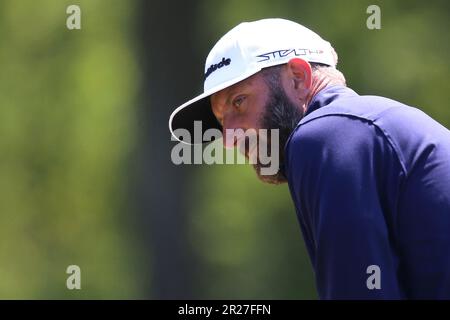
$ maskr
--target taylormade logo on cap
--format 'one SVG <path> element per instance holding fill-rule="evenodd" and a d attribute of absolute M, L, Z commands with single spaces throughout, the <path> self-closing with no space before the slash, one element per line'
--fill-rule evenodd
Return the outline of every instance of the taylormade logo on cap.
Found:
<path fill-rule="evenodd" d="M 268 67 L 286 63 L 293 58 L 300 58 L 309 62 L 320 63 L 335 67 L 336 63 L 333 49 L 329 42 L 322 39 L 318 34 L 299 24 L 288 20 L 275 18 L 242 23 L 232 29 L 217 42 L 208 55 L 205 64 L 204 72 L 205 76 L 203 93 L 177 108 L 172 114 L 169 120 L 169 127 L 172 134 L 178 139 L 173 131 L 178 128 L 186 128 L 190 131 L 191 125 L 194 121 L 208 121 L 204 124 L 204 128 L 217 128 L 221 129 L 219 124 L 212 121 L 213 117 L 209 102 L 209 96 L 217 92 L 249 77 L 263 69 Z"/>
<path fill-rule="evenodd" d="M 220 63 L 216 64 L 212 64 L 207 70 L 205 74 L 205 79 L 213 72 L 220 68 L 221 68 L 230 64 L 231 60 L 229 57 L 228 59 L 222 58 L 222 60 Z"/>

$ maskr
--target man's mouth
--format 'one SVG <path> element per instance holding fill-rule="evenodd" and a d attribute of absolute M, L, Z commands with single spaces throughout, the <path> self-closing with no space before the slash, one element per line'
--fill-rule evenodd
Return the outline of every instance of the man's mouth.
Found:
<path fill-rule="evenodd" d="M 238 142 L 238 148 L 240 153 L 245 156 L 245 158 L 249 160 L 251 165 L 252 164 L 257 164 L 258 158 L 258 144 L 261 143 L 259 136 L 256 137 L 256 142 L 251 143 L 249 138 L 248 137 L 240 139 Z"/>
<path fill-rule="evenodd" d="M 257 163 L 257 149 L 258 149 L 256 144 L 251 148 L 250 148 L 246 155 L 246 158 L 249 159 L 250 163 L 255 164 Z"/>

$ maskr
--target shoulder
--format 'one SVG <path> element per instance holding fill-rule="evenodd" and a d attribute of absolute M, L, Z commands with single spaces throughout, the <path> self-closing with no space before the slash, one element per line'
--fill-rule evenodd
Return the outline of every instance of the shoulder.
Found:
<path fill-rule="evenodd" d="M 398 162 L 394 150 L 389 143 L 384 134 L 374 123 L 366 119 L 345 115 L 326 115 L 299 125 L 292 134 L 286 145 L 285 152 L 285 170 L 289 179 L 298 178 L 303 175 L 314 179 L 325 174 L 329 174 L 334 176 L 338 173 L 343 176 L 353 175 L 357 172 L 372 172 L 374 166 L 381 168 Z"/>
<path fill-rule="evenodd" d="M 314 119 L 300 124 L 291 135 L 286 146 L 286 155 L 292 155 L 301 151 L 303 156 L 312 155 L 317 156 L 317 153 L 322 154 L 326 152 L 337 152 L 342 155 L 350 155 L 358 151 L 361 147 L 373 145 L 374 139 L 378 134 L 377 129 L 371 121 L 360 117 L 350 115 L 332 114 L 314 118 Z"/>

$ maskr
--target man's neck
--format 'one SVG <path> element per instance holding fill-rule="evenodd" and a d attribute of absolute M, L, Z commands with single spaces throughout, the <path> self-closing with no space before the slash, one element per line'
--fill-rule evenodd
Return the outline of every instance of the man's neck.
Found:
<path fill-rule="evenodd" d="M 311 87 L 305 101 L 305 105 L 304 107 L 306 112 L 308 107 L 315 96 L 317 94 L 322 90 L 327 87 L 336 84 L 336 82 L 331 79 L 330 78 L 325 76 L 320 75 L 317 77 L 313 77 L 313 79 Z"/>

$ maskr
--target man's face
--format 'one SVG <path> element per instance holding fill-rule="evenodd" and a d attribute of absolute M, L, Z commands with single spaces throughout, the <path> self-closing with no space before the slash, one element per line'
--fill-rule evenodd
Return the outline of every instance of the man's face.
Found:
<path fill-rule="evenodd" d="M 260 144 L 264 142 L 267 146 L 266 150 L 271 150 L 271 142 L 270 129 L 278 129 L 279 133 L 278 150 L 277 149 L 280 164 L 282 164 L 284 157 L 284 148 L 286 141 L 298 122 L 303 116 L 300 106 L 296 105 L 284 90 L 282 79 L 283 75 L 281 70 L 278 78 L 268 81 L 260 72 L 249 78 L 219 92 L 211 96 L 212 111 L 223 127 L 223 142 L 225 147 L 231 148 L 236 146 L 240 142 L 235 139 L 228 139 L 226 132 L 227 129 L 241 129 L 245 131 L 249 129 L 254 129 L 258 135 L 258 151 L 260 148 Z M 286 179 L 281 171 L 274 175 L 261 175 L 261 169 L 263 166 L 256 154 L 257 160 L 254 166 L 258 176 L 262 181 L 277 184 L 286 182 Z M 258 129 L 269 129 L 267 139 L 261 139 Z M 240 151 L 248 158 L 249 156 L 249 145 L 247 142 Z"/>
<path fill-rule="evenodd" d="M 214 114 L 223 127 L 224 146 L 231 148 L 235 146 L 235 141 L 231 141 L 226 138 L 226 129 L 241 129 L 245 130 L 252 129 L 256 130 L 261 129 L 261 124 L 259 120 L 263 114 L 266 101 L 268 100 L 269 92 L 268 88 L 262 76 L 259 73 L 255 75 L 221 91 L 212 95 L 211 100 L 212 110 Z"/>

